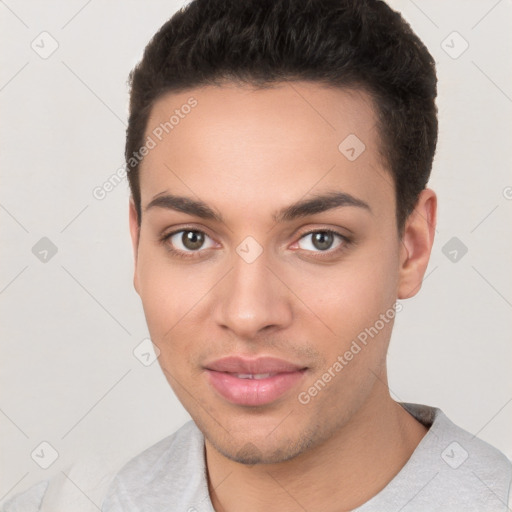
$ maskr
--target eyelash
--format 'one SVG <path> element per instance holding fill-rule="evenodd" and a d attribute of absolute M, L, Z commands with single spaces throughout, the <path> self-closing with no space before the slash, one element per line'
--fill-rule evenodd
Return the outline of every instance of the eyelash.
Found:
<path fill-rule="evenodd" d="M 336 231 L 329 229 L 317 229 L 302 233 L 298 240 L 300 240 L 308 235 L 319 233 L 327 233 L 341 238 L 342 243 L 335 250 L 319 251 L 316 255 L 312 255 L 313 258 L 321 259 L 338 255 L 345 251 L 352 242 L 352 240 L 346 236 Z M 201 250 L 197 251 L 190 251 L 186 252 L 173 248 L 168 244 L 168 240 L 177 233 L 190 232 L 201 233 L 208 237 L 208 234 L 201 230 L 189 228 L 184 228 L 165 234 L 159 238 L 159 242 L 166 247 L 166 250 L 174 256 L 183 259 L 191 259 L 199 257 Z"/>

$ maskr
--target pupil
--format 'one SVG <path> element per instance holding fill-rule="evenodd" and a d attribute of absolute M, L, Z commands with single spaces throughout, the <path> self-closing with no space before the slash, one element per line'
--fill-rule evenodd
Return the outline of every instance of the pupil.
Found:
<path fill-rule="evenodd" d="M 325 232 L 319 232 L 314 234 L 313 239 L 313 243 L 316 248 L 320 250 L 325 250 L 329 249 L 333 242 L 333 234 Z"/>
<path fill-rule="evenodd" d="M 204 242 L 204 238 L 203 234 L 195 231 L 185 231 L 182 237 L 182 241 L 185 247 L 190 250 L 199 249 Z"/>

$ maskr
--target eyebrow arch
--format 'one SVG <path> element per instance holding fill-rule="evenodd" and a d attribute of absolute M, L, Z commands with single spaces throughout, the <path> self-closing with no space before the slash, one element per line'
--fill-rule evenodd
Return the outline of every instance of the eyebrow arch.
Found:
<path fill-rule="evenodd" d="M 301 200 L 288 206 L 273 214 L 272 218 L 276 223 L 285 222 L 289 222 L 295 219 L 327 211 L 336 208 L 350 206 L 364 209 L 371 213 L 372 211 L 369 205 L 365 202 L 347 193 L 335 191 L 323 194 L 320 194 L 308 199 Z M 190 215 L 199 217 L 208 220 L 214 220 L 224 224 L 222 215 L 202 201 L 182 196 L 178 196 L 170 194 L 156 196 L 145 208 L 144 211 L 157 207 L 178 211 Z"/>
<path fill-rule="evenodd" d="M 291 221 L 295 219 L 323 212 L 340 207 L 352 206 L 364 209 L 372 213 L 370 206 L 365 202 L 347 193 L 335 191 L 321 194 L 308 199 L 301 200 L 284 208 L 272 216 L 273 220 L 277 223 Z"/>
<path fill-rule="evenodd" d="M 222 215 L 202 201 L 182 196 L 178 196 L 170 194 L 165 195 L 159 195 L 152 200 L 145 208 L 144 211 L 157 207 L 178 211 L 186 214 L 196 216 L 208 220 L 214 220 L 223 223 Z"/>

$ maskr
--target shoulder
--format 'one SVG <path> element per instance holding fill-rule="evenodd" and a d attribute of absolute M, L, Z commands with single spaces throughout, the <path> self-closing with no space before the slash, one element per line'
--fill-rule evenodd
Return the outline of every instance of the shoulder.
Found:
<path fill-rule="evenodd" d="M 4 503 L 1 509 L 1 512 L 38 512 L 40 509 L 41 503 L 46 490 L 49 484 L 49 480 L 42 480 L 24 491 L 17 494 Z"/>
<path fill-rule="evenodd" d="M 472 434 L 456 424 L 448 418 L 440 408 L 419 404 L 402 402 L 401 405 L 420 422 L 429 427 L 428 436 L 433 438 L 438 445 L 450 440 L 457 442 L 457 440 L 464 442 L 465 446 L 471 449 L 473 454 L 476 459 L 482 457 L 485 458 L 479 462 L 484 462 L 484 459 L 489 457 L 505 467 L 511 466 L 511 462 L 500 450 L 481 439 L 476 434 Z M 464 459 L 461 463 L 469 458 L 470 453 L 467 453 L 468 457 L 461 451 L 460 452 Z"/>
<path fill-rule="evenodd" d="M 188 458 L 189 451 L 195 448 L 197 450 L 202 440 L 202 435 L 192 421 L 189 421 L 172 434 L 162 439 L 141 452 L 129 460 L 119 471 L 116 475 L 115 481 L 131 480 L 136 477 L 142 487 L 148 484 L 150 480 L 154 478 L 155 468 L 170 465 L 177 466 L 181 461 L 185 462 Z"/>
<path fill-rule="evenodd" d="M 98 510 L 111 511 L 148 510 L 152 508 L 146 504 L 147 500 L 164 500 L 175 494 L 183 493 L 185 487 L 204 491 L 205 487 L 203 454 L 204 441 L 201 433 L 193 422 L 189 421 L 174 433 L 157 442 L 134 457 L 122 466 L 117 461 L 107 460 L 98 454 L 92 454 L 45 480 L 40 481 L 5 501 L 1 507 L 0 512 L 98 512 Z"/>
<path fill-rule="evenodd" d="M 437 446 L 442 449 L 441 458 L 449 468 L 466 466 L 477 472 L 494 472 L 504 474 L 512 477 L 512 463 L 500 450 L 454 423 L 440 409 L 433 407 L 428 407 L 434 419 L 431 429 L 431 435 L 435 438 Z M 416 404 L 407 404 L 413 407 Z M 416 406 L 425 408 L 425 406 Z"/>
<path fill-rule="evenodd" d="M 401 404 L 420 421 L 431 424 L 429 431 L 418 447 L 408 466 L 418 465 L 435 475 L 429 487 L 436 490 L 436 495 L 464 501 L 472 501 L 470 510 L 506 510 L 512 479 L 512 462 L 498 449 L 452 422 L 440 409 L 416 404 Z"/>
<path fill-rule="evenodd" d="M 107 512 L 149 510 L 164 510 L 165 503 L 172 503 L 176 506 L 194 501 L 198 495 L 208 494 L 205 474 L 204 451 L 204 437 L 193 421 L 189 421 L 178 430 L 140 453 L 128 461 L 115 476 L 103 502 L 102 511 Z"/>
<path fill-rule="evenodd" d="M 80 458 L 77 462 L 50 476 L 46 479 L 38 482 L 27 489 L 15 495 L 2 504 L 1 512 L 97 512 L 99 508 L 96 504 L 101 502 L 116 472 L 115 461 L 106 459 L 102 454 L 92 452 Z"/>

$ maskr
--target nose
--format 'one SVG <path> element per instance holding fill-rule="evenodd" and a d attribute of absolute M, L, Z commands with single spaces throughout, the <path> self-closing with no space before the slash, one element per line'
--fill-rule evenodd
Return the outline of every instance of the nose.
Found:
<path fill-rule="evenodd" d="M 292 302 L 292 295 L 282 280 L 278 278 L 279 272 L 275 267 L 269 268 L 269 262 L 264 251 L 255 261 L 249 263 L 235 253 L 233 261 L 233 267 L 216 289 L 215 298 L 215 318 L 217 325 L 224 329 L 229 329 L 239 339 L 251 340 L 257 338 L 259 331 L 279 330 L 285 328 L 291 324 L 293 317 Z"/>

